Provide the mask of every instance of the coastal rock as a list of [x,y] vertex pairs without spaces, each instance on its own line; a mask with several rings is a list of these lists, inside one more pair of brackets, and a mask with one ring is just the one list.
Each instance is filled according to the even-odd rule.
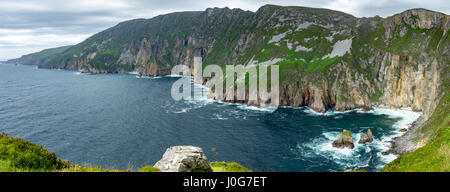
[[353,139],[350,131],[344,129],[339,138],[332,143],[332,146],[338,148],[343,148],[347,147],[351,149],[355,148],[354,147]]
[[364,133],[362,134],[358,143],[361,144],[369,143],[373,142],[373,135],[371,129],[368,129],[367,133]]
[[202,149],[198,147],[190,146],[174,146],[167,149],[163,156],[161,160],[157,162],[154,166],[155,167],[161,170],[161,172],[211,172],[212,170],[206,157]]

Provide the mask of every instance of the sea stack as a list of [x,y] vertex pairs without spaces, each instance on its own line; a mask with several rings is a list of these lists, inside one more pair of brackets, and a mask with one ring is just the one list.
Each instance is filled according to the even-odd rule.
[[351,149],[355,148],[354,147],[354,146],[353,140],[351,132],[345,129],[344,129],[339,138],[332,143],[332,146],[338,148],[343,148],[347,147]]
[[364,133],[362,134],[358,143],[361,144],[369,143],[373,142],[373,135],[371,129],[368,129],[367,133]]

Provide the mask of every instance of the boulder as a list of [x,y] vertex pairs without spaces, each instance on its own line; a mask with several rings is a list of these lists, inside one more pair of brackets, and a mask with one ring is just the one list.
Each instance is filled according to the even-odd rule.
[[371,129],[368,129],[367,133],[363,133],[360,137],[360,139],[358,143],[361,144],[369,143],[373,142],[373,135]]
[[206,157],[202,149],[198,147],[190,146],[174,146],[167,149],[163,156],[161,160],[157,162],[154,166],[155,167],[161,170],[161,172],[213,172]]
[[353,139],[350,131],[344,129],[339,138],[332,143],[332,146],[338,148],[343,148],[347,147],[351,149],[355,148],[354,147]]

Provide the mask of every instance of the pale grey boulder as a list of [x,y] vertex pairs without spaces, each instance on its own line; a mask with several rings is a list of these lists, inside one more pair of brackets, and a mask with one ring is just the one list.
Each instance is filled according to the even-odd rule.
[[198,147],[192,146],[174,146],[167,149],[163,156],[161,160],[157,162],[154,166],[155,167],[161,170],[161,172],[213,172],[206,157],[202,149]]

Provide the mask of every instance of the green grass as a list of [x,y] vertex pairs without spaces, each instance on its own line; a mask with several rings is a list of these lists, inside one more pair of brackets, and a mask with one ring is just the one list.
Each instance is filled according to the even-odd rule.
[[103,169],[99,167],[91,167],[75,165],[72,165],[68,168],[57,170],[53,170],[56,172],[131,172],[131,170],[130,169],[126,170],[122,170],[108,169]]
[[308,73],[312,73],[317,71],[321,71],[325,69],[327,67],[340,61],[341,59],[340,57],[336,56],[337,57],[321,59],[320,58],[316,60],[309,62],[306,66],[307,70],[305,71]]
[[[106,169],[98,167],[82,166],[74,164],[70,164],[70,162],[62,160],[56,157],[56,154],[48,151],[41,146],[29,142],[18,138],[13,138],[3,133],[0,136],[0,172],[131,172],[131,169],[126,170]],[[210,164],[214,172],[249,172],[248,169],[236,163],[214,162]],[[137,171],[140,172],[160,172],[160,169],[150,166],[144,166]]]
[[235,162],[230,163],[222,162],[214,162],[210,163],[210,165],[213,170],[213,172],[252,172],[243,166]]
[[139,170],[138,172],[159,172],[161,171],[157,168],[150,166],[146,166],[140,169]]
[[49,152],[42,147],[24,140],[22,139],[16,139],[6,135],[4,132],[0,136],[0,171],[47,171],[59,169],[63,169],[69,167],[69,162],[63,161],[61,159],[57,158],[55,153]]
[[381,99],[382,93],[383,92],[379,91],[376,93],[371,95],[370,97],[371,101],[379,101],[380,97]]
[[347,136],[352,137],[352,133],[349,131],[345,129],[344,129],[342,133],[342,135],[343,135]]

